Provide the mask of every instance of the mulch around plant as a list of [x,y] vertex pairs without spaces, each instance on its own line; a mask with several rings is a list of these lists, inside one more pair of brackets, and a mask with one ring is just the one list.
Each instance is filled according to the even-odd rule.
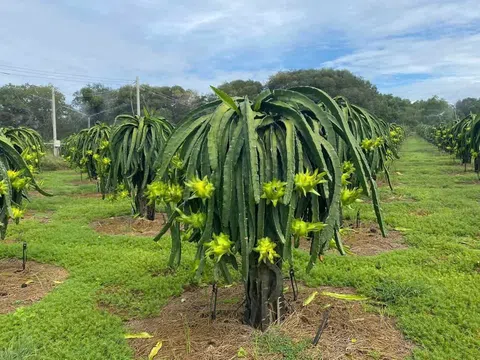
[[17,259],[0,259],[0,314],[5,314],[13,311],[18,307],[30,305],[38,301],[48,294],[53,288],[65,280],[68,276],[68,272],[63,268],[52,265],[39,263],[34,261],[27,260],[25,272],[22,269],[22,261]]
[[155,220],[151,221],[143,218],[134,218],[131,216],[122,216],[100,219],[94,221],[90,224],[96,231],[104,234],[113,235],[147,236],[149,237],[153,237],[157,235],[167,220],[166,215],[160,213],[156,213]]
[[[243,285],[236,285],[229,288],[219,288],[218,293],[216,321],[211,319],[210,304],[210,287],[190,289],[178,297],[172,299],[162,310],[158,317],[131,321],[126,324],[128,333],[132,334],[146,332],[154,337],[147,339],[128,339],[129,343],[134,350],[136,359],[144,359],[157,342],[162,341],[162,347],[155,359],[208,359],[212,360],[237,359],[240,347],[246,350],[246,359],[283,359],[284,355],[280,353],[267,353],[264,348],[256,349],[255,344],[261,333],[242,323],[243,299],[244,289]],[[346,301],[322,295],[322,291],[349,294],[354,294],[355,290],[351,288],[334,288],[330,287],[310,288],[300,285],[298,299],[294,302],[291,291],[287,290],[285,297],[288,304],[289,313],[281,324],[272,326],[266,331],[290,338],[294,343],[305,342],[309,344],[298,358],[321,359],[402,359],[410,355],[413,347],[396,328],[394,319],[372,312],[367,312],[365,301]],[[311,343],[327,310],[329,314],[327,325],[316,348]],[[304,307],[303,302],[314,290],[319,293],[310,304]]]

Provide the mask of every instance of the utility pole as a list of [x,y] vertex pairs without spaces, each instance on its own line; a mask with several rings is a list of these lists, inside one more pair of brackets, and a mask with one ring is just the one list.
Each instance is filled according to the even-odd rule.
[[137,115],[140,116],[140,91],[139,78],[137,75],[136,80],[136,95],[137,103],[136,101],[137,107]]
[[53,148],[54,156],[58,156],[59,154],[59,146],[57,138],[56,119],[55,89],[53,85],[52,87],[52,118],[53,138]]

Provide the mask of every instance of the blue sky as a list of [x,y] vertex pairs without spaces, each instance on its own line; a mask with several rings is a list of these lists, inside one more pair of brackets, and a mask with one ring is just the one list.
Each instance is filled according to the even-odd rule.
[[38,84],[52,83],[68,95],[89,81],[84,78],[58,75],[48,80],[52,73],[107,78],[113,88],[134,79],[137,74],[142,81],[155,85],[179,85],[202,92],[208,92],[208,86],[240,78],[264,81],[272,74],[280,70],[329,67],[341,69],[346,68],[372,82],[382,91],[414,100],[438,95],[452,102],[465,97],[480,97],[480,25],[480,5],[477,0],[407,0],[385,1],[361,0],[352,1],[280,0],[269,2],[254,0],[237,1],[157,0],[63,0],[0,0],[0,84],[28,82]]

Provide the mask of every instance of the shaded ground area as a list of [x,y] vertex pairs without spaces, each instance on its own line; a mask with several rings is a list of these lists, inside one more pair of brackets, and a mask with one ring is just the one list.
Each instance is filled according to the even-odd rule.
[[41,299],[57,285],[64,281],[69,276],[65,269],[55,266],[47,264],[43,264],[32,261],[27,261],[26,267],[25,271],[22,271],[22,261],[17,259],[0,259],[0,314],[3,314],[14,311],[17,307],[29,305]]
[[[236,359],[242,352],[250,359],[402,359],[410,354],[413,347],[395,327],[393,319],[366,310],[367,305],[362,301],[348,301],[322,295],[323,291],[345,294],[356,294],[353,288],[343,288],[323,287],[314,289],[300,286],[298,300],[294,302],[292,292],[287,290],[286,299],[290,312],[285,321],[280,325],[272,326],[265,334],[242,324],[243,298],[243,286],[238,285],[228,288],[219,288],[218,293],[216,320],[211,320],[210,299],[210,287],[192,289],[173,299],[164,307],[158,317],[131,321],[126,325],[131,333],[146,332],[154,337],[147,339],[133,339],[129,341],[138,359],[147,356],[152,348],[159,340],[164,344],[158,355],[159,359]],[[327,325],[316,348],[311,343],[327,311],[328,313]],[[319,293],[309,305],[303,307],[303,302],[314,290]]]
[[166,221],[166,217],[164,218],[163,214],[157,213],[154,221],[147,220],[143,218],[134,218],[131,216],[120,216],[96,220],[90,224],[98,232],[110,235],[123,235],[146,236],[151,236],[153,237],[157,235]]

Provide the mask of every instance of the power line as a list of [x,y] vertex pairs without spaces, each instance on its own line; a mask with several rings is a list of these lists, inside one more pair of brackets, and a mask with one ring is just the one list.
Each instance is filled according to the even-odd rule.
[[89,115],[89,116],[93,116],[103,113],[113,110],[117,109],[126,105],[128,106],[130,104],[125,103],[120,105],[119,105],[115,107],[106,109],[102,111]]
[[[116,94],[114,93],[118,91],[118,89],[111,89],[106,91],[98,92],[92,91],[92,95],[96,96],[100,96],[104,94]],[[123,86],[128,86],[132,84],[126,84]],[[89,89],[91,90],[91,88],[86,88]]]
[[86,114],[76,109],[70,105],[66,104],[62,104],[63,107],[68,108],[86,117],[92,117],[103,113],[117,109],[124,106],[128,106],[130,104],[125,103],[115,107],[109,108],[106,109],[96,113],[90,114]]
[[116,82],[128,82],[132,79],[117,78],[113,78],[98,76],[94,76],[82,74],[67,73],[61,72],[52,71],[44,70],[39,70],[22,67],[7,65],[0,64],[0,68],[5,68],[2,70],[9,69],[15,71],[25,72],[30,73],[42,75],[57,76],[64,76],[80,78],[86,78],[102,80],[108,80]]
[[[64,81],[69,82],[75,82],[84,84],[90,82],[92,82],[92,80],[88,81],[87,79],[83,80],[78,78],[56,77],[49,76],[35,75],[22,73],[18,73],[10,72],[0,71],[0,73],[11,76],[26,77],[30,78],[30,77],[47,79],[50,80]],[[131,82],[125,83],[114,82],[108,81],[103,81],[103,83],[113,84],[121,86],[131,84]]]
[[70,105],[66,104],[62,104],[61,106],[65,108],[67,108],[76,112],[86,117],[88,117],[88,115],[76,109]]
[[176,99],[170,97],[166,95],[158,93],[155,92],[150,90],[146,90],[145,93],[151,93],[157,95],[173,102],[176,102]]

